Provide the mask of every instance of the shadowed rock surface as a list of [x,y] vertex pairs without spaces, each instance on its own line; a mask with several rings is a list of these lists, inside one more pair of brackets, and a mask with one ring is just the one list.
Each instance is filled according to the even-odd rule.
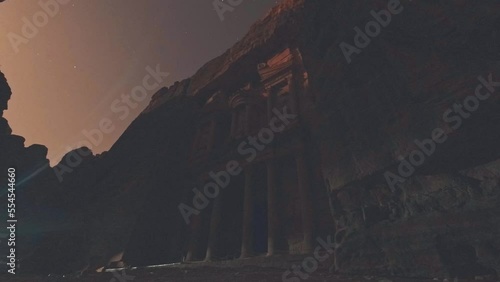
[[[304,239],[311,229],[314,238],[331,235],[336,245],[331,261],[332,269],[339,273],[424,278],[454,278],[495,277],[500,274],[500,164],[499,131],[500,89],[484,85],[484,80],[500,81],[500,6],[497,1],[401,1],[403,10],[364,48],[351,56],[352,62],[348,63],[339,46],[343,42],[354,45],[355,27],[363,28],[373,17],[369,11],[387,9],[388,1],[327,1],[285,0],[252,26],[248,34],[221,56],[209,62],[190,78],[158,91],[145,111],[136,119],[108,152],[98,157],[90,155],[64,175],[62,183],[54,181],[55,175],[49,173],[34,183],[56,183],[33,188],[34,195],[45,195],[50,203],[64,202],[64,212],[72,216],[71,231],[48,234],[27,262],[27,270],[38,273],[95,270],[110,264],[126,263],[141,265],[178,262],[189,256],[194,260],[204,260],[207,248],[213,244],[216,260],[237,258],[245,235],[244,226],[243,176],[236,177],[221,197],[222,213],[217,226],[217,205],[212,203],[187,226],[178,208],[179,203],[190,203],[193,196],[192,188],[207,180],[209,171],[219,171],[227,161],[240,158],[236,149],[241,136],[261,127],[259,116],[266,116],[266,105],[292,107],[299,119],[256,159],[264,161],[244,165],[246,179],[252,165],[259,176],[252,183],[256,188],[254,214],[254,252],[265,252],[271,201],[275,201],[277,210],[277,251],[293,254],[308,249]],[[36,164],[47,151],[39,146],[24,148],[22,138],[10,135],[8,124],[1,119],[0,132],[8,133],[0,148],[12,156],[1,161],[10,166],[13,157],[27,155],[25,163]],[[470,115],[443,115],[475,93],[480,84],[482,96],[489,94]],[[416,144],[432,137],[437,127],[448,138],[427,152]],[[405,170],[404,181],[388,182],[387,172],[398,175],[402,158],[420,163]],[[277,201],[268,196],[272,171],[268,163],[276,163]],[[245,122],[238,118],[239,101],[247,107]],[[58,169],[68,164],[65,156]],[[0,103],[5,100],[6,92],[0,95]],[[58,186],[60,193],[50,193]],[[306,182],[309,188],[301,192]],[[18,171],[30,170],[21,166]]]
[[[6,119],[0,117],[0,172],[0,192],[3,212],[0,217],[3,223],[8,220],[7,207],[7,172],[9,168],[14,168],[16,172],[15,200],[16,218],[23,221],[22,225],[17,226],[17,232],[16,244],[23,247],[17,249],[17,258],[20,261],[32,255],[34,249],[38,248],[41,239],[47,234],[57,230],[66,232],[71,229],[72,222],[64,218],[66,212],[62,205],[61,196],[58,194],[60,187],[47,159],[47,148],[42,145],[33,145],[25,147],[25,140],[22,136],[12,135],[12,131]],[[11,90],[3,73],[0,72],[0,111],[2,117],[11,95]],[[0,249],[2,254],[7,254],[8,248],[6,238],[2,238]],[[2,256],[0,269],[3,273],[7,265]]]

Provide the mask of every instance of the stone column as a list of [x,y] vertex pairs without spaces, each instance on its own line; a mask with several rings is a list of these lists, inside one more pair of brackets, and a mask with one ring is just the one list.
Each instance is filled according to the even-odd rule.
[[253,229],[252,226],[252,222],[254,210],[254,193],[252,185],[253,168],[249,166],[245,168],[245,179],[244,196],[243,217],[242,240],[241,253],[240,258],[245,258],[251,255]]
[[271,256],[274,255],[275,249],[275,243],[277,232],[279,221],[278,223],[277,208],[276,181],[276,169],[274,161],[270,161],[266,163],[267,167],[267,185],[268,191],[267,195],[268,197],[267,201],[268,205],[268,249],[267,256]]
[[231,127],[230,134],[231,138],[234,138],[235,136],[236,128],[237,124],[236,123],[237,115],[235,109],[232,109],[232,114]]
[[274,114],[272,110],[273,110],[274,106],[274,97],[272,92],[271,89],[266,89],[267,95],[268,93],[267,104],[267,121],[270,122],[271,118]]
[[215,198],[214,202],[211,215],[210,230],[207,248],[206,252],[205,261],[210,261],[215,250],[217,241],[217,232],[220,224],[221,218],[222,203],[221,194],[220,194]]
[[191,225],[190,239],[188,247],[188,251],[186,255],[185,261],[193,261],[196,252],[199,245],[199,242],[201,235],[202,220],[201,215],[194,215],[192,220]]
[[252,134],[251,129],[251,115],[252,107],[250,104],[246,104],[248,105],[245,105],[245,111],[244,115],[245,119],[244,128],[245,126],[245,135],[250,135]]
[[215,121],[213,117],[212,117],[210,121],[208,127],[209,125],[209,134],[207,146],[208,150],[211,151],[214,146],[215,136],[216,121]]
[[309,179],[306,162],[305,161],[304,152],[300,151],[296,157],[297,172],[300,197],[303,234],[304,238],[303,237],[302,253],[307,254],[312,252],[312,232],[313,226],[312,209],[310,193]]

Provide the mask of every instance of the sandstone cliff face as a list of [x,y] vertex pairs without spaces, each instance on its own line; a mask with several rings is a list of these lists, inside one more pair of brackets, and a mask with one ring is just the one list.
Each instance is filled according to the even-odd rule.
[[[442,118],[446,110],[473,93],[479,83],[477,77],[498,73],[499,20],[497,16],[498,4],[491,1],[479,3],[466,2],[454,3],[423,1],[418,3],[402,2],[404,9],[400,15],[393,15],[390,25],[348,64],[339,47],[341,42],[355,43],[353,28],[373,20],[369,11],[387,9],[386,1],[317,2],[307,1],[286,1],[254,26],[246,37],[220,57],[208,63],[190,79],[180,83],[169,92],[176,96],[177,89],[187,89],[186,95],[204,98],[223,83],[238,83],[249,75],[256,64],[285,46],[298,46],[302,54],[315,100],[306,115],[322,156],[323,175],[330,194],[337,235],[336,269],[343,272],[377,272],[411,276],[459,276],[488,275],[498,271],[498,218],[494,216],[498,205],[498,172],[495,163],[499,153],[495,145],[499,139],[497,127],[498,95],[482,103],[480,109],[455,132]],[[417,148],[413,140],[431,138],[434,128],[441,128],[451,136],[406,182],[394,190],[388,184],[384,173],[398,168],[400,156],[407,157]],[[160,103],[158,97],[151,104]]]
[[[478,275],[492,276],[500,274],[500,231],[499,202],[500,160],[498,120],[500,88],[480,104],[459,126],[444,119],[443,115],[457,103],[463,103],[482,83],[477,77],[500,79],[500,31],[499,4],[494,1],[401,1],[402,12],[391,17],[391,21],[368,45],[352,55],[349,64],[339,46],[343,41],[355,46],[355,27],[365,28],[366,23],[374,20],[370,11],[388,9],[388,1],[321,1],[285,0],[251,28],[247,36],[219,57],[207,63],[193,76],[157,93],[146,110],[136,119],[109,152],[98,158],[91,157],[64,178],[62,185],[65,202],[74,207],[69,214],[78,215],[76,231],[84,236],[60,235],[82,241],[80,250],[70,250],[58,257],[74,257],[73,265],[63,265],[62,260],[53,263],[55,269],[76,270],[88,263],[93,270],[113,261],[125,261],[135,264],[179,262],[187,249],[189,231],[177,209],[179,203],[189,200],[190,190],[195,184],[188,168],[191,150],[201,109],[220,88],[237,90],[240,85],[256,79],[257,66],[289,47],[301,55],[308,90],[300,101],[303,121],[311,135],[308,141],[310,160],[325,183],[315,183],[311,190],[327,190],[331,210],[316,209],[317,230],[332,230],[337,245],[334,260],[335,270],[344,273],[375,273],[417,277],[472,277]],[[447,134],[447,140],[436,145],[432,153],[422,155],[425,160],[412,171],[406,170],[405,181],[389,182],[386,173],[398,174],[403,158],[415,157],[415,151],[422,150],[415,142],[431,138],[437,127]],[[20,138],[11,136],[7,142],[14,152],[26,151]],[[33,148],[37,155],[43,155],[43,148]],[[55,244],[49,240],[45,245],[48,249]]]
[[[475,110],[461,118],[463,124],[451,123],[443,117],[454,104],[462,104],[476,94],[480,76],[486,79],[492,73],[494,82],[500,79],[498,60],[499,33],[498,4],[493,2],[476,3],[465,1],[453,4],[442,1],[402,2],[404,9],[361,54],[353,56],[351,65],[347,63],[338,46],[342,41],[353,42],[353,26],[362,26],[370,20],[369,10],[384,8],[361,1],[355,1],[351,4],[336,4],[337,39],[326,54],[309,58],[311,63],[323,61],[318,66],[318,74],[311,73],[312,82],[317,88],[319,110],[325,118],[318,126],[317,136],[323,152],[323,175],[330,192],[337,233],[336,269],[347,272],[389,272],[396,275],[470,277],[477,275],[489,275],[499,272],[498,217],[492,216],[498,212],[498,147],[498,126],[499,94],[497,90]],[[435,152],[423,155],[424,161],[419,160],[415,151],[424,152],[414,140],[424,141],[431,138],[435,129],[441,129],[449,137],[443,144],[436,144]],[[390,186],[387,180],[388,171],[397,174],[401,165],[400,157],[416,160],[415,170],[404,168],[406,182]]]
[[[478,2],[462,1],[453,4],[443,1],[402,2],[403,13],[392,16],[392,22],[360,53],[352,56],[352,64],[348,63],[339,46],[342,41],[354,45],[354,26],[362,27],[373,19],[369,11],[387,9],[387,1],[352,1],[348,3],[337,1],[285,1],[266,17],[254,25],[248,35],[223,55],[208,63],[191,78],[180,83],[171,93],[187,88],[186,95],[203,99],[224,83],[239,83],[250,76],[255,65],[287,46],[297,46],[302,54],[314,98],[305,114],[321,156],[322,171],[330,196],[338,246],[334,265],[339,272],[374,272],[415,277],[492,275],[499,271],[498,218],[498,149],[496,145],[499,141],[497,118],[499,96],[491,95],[456,131],[443,118],[443,114],[456,103],[463,103],[464,99],[473,94],[480,83],[479,75],[487,79],[490,74],[498,80],[500,70],[498,64],[500,40],[498,5],[495,1]],[[397,189],[388,184],[385,171],[397,172],[400,157],[408,157],[418,148],[414,141],[430,138],[437,127],[450,136],[405,182],[397,185]],[[160,103],[156,98],[151,104]]]
[[[167,234],[174,237],[181,229],[177,208],[178,203],[183,199],[182,180],[186,177],[184,169],[191,144],[187,142],[193,134],[196,104],[190,99],[182,98],[163,105],[156,111],[142,114],[127,130],[118,141],[99,163],[99,168],[96,172],[96,182],[93,184],[102,197],[94,203],[98,207],[89,211],[93,214],[89,237],[93,244],[89,256],[91,261],[102,266],[106,265],[112,257],[129,249],[128,255],[132,255],[143,264],[179,261],[181,257],[181,245],[174,246],[170,253],[163,249]],[[142,244],[155,244],[159,241],[163,243],[146,249],[159,252],[142,261],[141,256],[145,255]],[[128,262],[137,263],[132,258]],[[123,260],[119,255],[117,261]]]

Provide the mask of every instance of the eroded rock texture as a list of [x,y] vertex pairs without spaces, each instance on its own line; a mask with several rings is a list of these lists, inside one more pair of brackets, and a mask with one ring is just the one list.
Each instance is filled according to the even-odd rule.
[[[498,120],[500,88],[487,80],[500,81],[500,5],[495,1],[363,1],[321,1],[285,0],[252,26],[248,34],[222,55],[209,62],[190,78],[158,91],[145,111],[134,121],[109,152],[98,157],[90,155],[69,173],[65,173],[61,186],[66,212],[76,218],[70,232],[47,237],[43,245],[46,251],[57,245],[58,260],[48,260],[56,271],[96,270],[107,265],[118,266],[127,263],[141,265],[196,260],[217,260],[268,254],[309,254],[316,248],[314,238],[332,236],[336,244],[332,262],[335,270],[342,273],[363,273],[417,277],[459,277],[494,276],[500,273],[500,240],[499,193],[500,161]],[[210,180],[210,172],[223,171],[229,161],[237,161],[241,168],[222,193],[186,223],[179,209],[180,202],[192,205],[194,187],[203,188]],[[374,18],[371,12],[388,9],[395,2],[400,12],[364,47],[351,54],[349,63],[340,47],[342,41],[355,46],[356,27],[363,29]],[[257,149],[253,159],[238,149],[248,136],[255,136],[272,121],[274,110],[285,107],[295,116],[264,149]],[[9,152],[31,152],[34,157],[43,155],[43,148],[24,149],[21,138],[12,136],[4,121],[0,131],[8,134]],[[72,263],[63,262],[69,256]]]
[[[354,272],[389,272],[395,275],[468,277],[493,274],[499,270],[498,220],[498,148],[498,125],[499,93],[497,89],[486,89],[479,76],[486,80],[492,74],[494,82],[499,80],[499,45],[498,4],[491,2],[476,3],[465,1],[451,3],[423,1],[416,3],[403,2],[404,9],[361,54],[353,56],[352,64],[346,64],[335,43],[319,73],[311,75],[321,87],[318,107],[325,118],[318,132],[323,152],[323,175],[329,189],[337,235],[336,267],[339,271]],[[361,1],[354,1],[361,6],[340,4],[335,8],[345,16],[334,17],[339,24],[337,43],[343,41],[352,42],[352,30],[346,27],[363,24],[369,19],[356,19],[356,15],[366,15],[373,6]],[[478,108],[450,123],[448,109],[454,109],[454,104],[469,103],[479,87],[481,94],[492,96],[478,103]],[[400,157],[417,164],[414,172],[409,168],[401,167],[406,181],[392,186],[387,179],[387,172],[398,173],[401,164]],[[437,127],[447,134],[447,141],[422,149],[417,145],[432,137]]]

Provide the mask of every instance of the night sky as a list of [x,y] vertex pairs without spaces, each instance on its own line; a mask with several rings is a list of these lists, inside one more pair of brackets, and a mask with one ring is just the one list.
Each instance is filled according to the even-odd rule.
[[[77,147],[82,140],[87,140],[82,132],[99,128],[99,121],[107,117],[113,120],[115,128],[111,133],[105,134],[102,142],[92,150],[96,153],[108,150],[138,114],[146,107],[155,91],[149,91],[148,97],[127,115],[124,120],[115,119],[116,113],[112,112],[111,105],[124,94],[130,94],[132,88],[142,84],[148,66],[154,69],[159,63],[161,71],[171,73],[160,85],[169,86],[174,82],[191,76],[204,64],[222,53],[245,35],[252,23],[266,14],[268,10],[279,2],[274,0],[245,0],[232,11],[225,12],[222,21],[213,5],[213,0],[59,0],[68,3],[59,5],[59,9],[44,23],[43,10],[38,0],[5,1],[0,6],[0,68],[5,74],[14,93],[5,114],[15,134],[26,137],[26,146],[33,144],[43,144],[49,148],[49,158],[52,164],[58,162],[64,153]],[[40,26],[31,38],[25,38],[22,29],[26,20],[33,24],[35,16]],[[17,45],[17,53],[11,42],[21,36],[25,39]]]

